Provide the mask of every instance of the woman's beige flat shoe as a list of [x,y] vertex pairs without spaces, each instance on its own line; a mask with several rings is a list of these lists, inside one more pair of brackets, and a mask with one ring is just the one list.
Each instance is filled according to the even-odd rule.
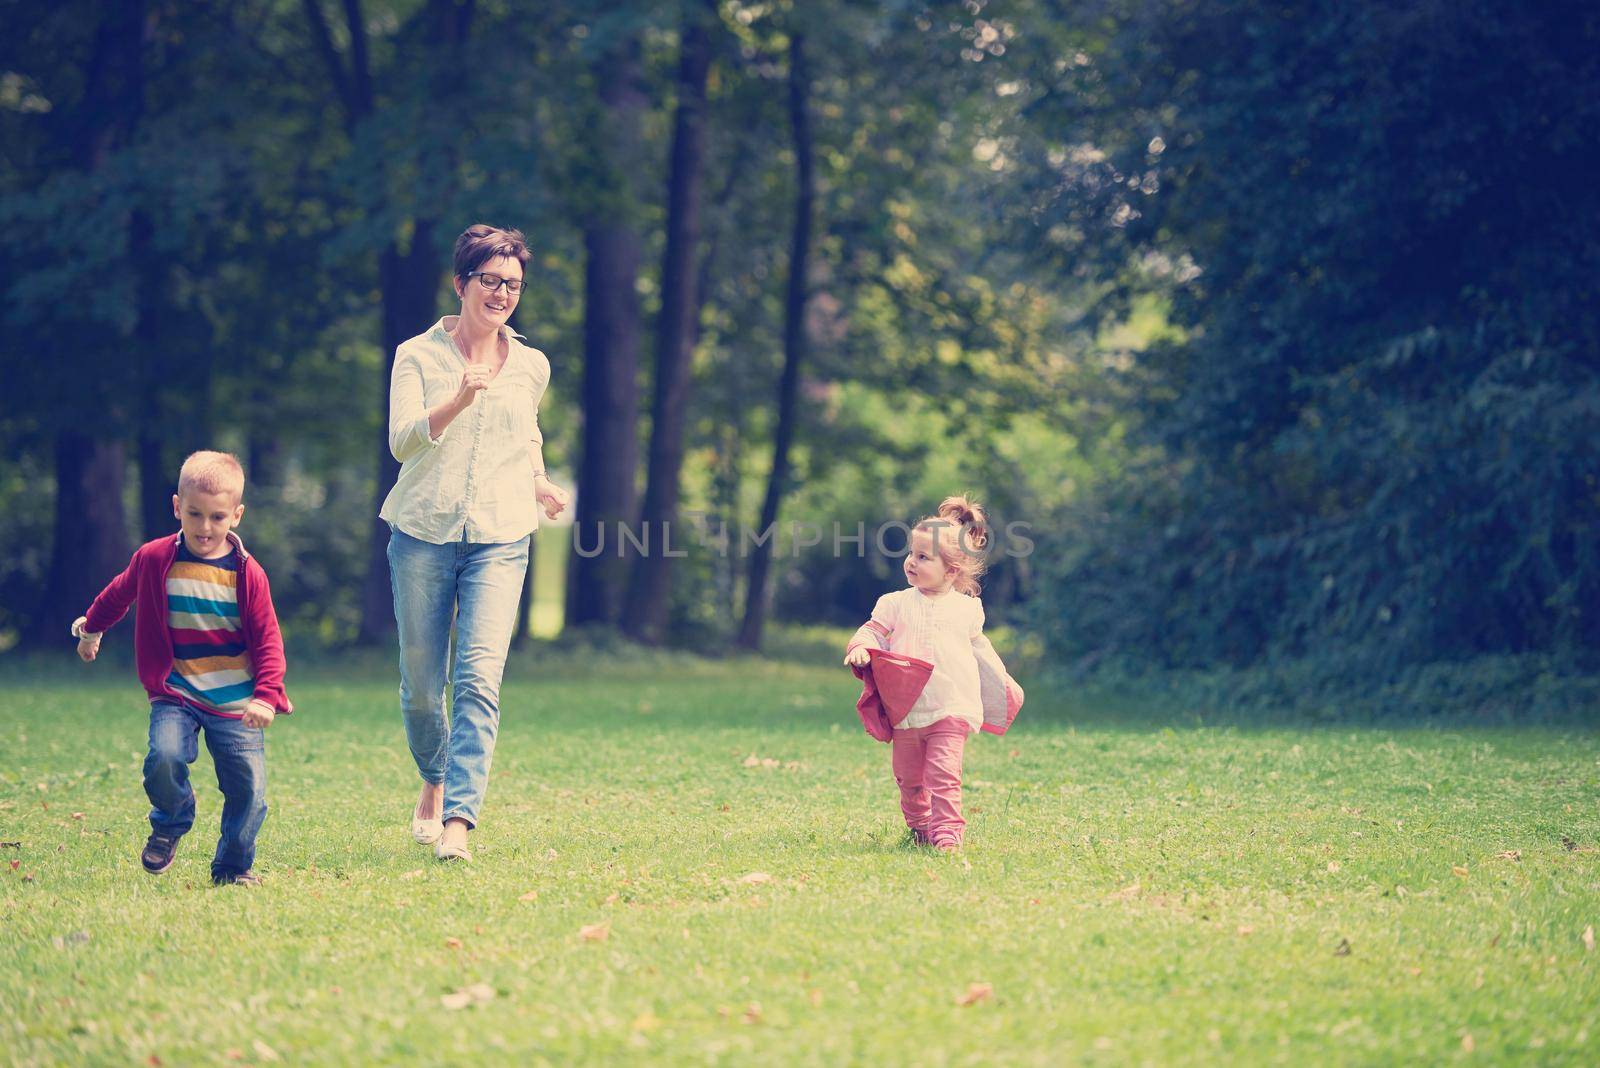
[[411,822],[411,835],[418,844],[431,845],[439,841],[443,833],[443,822],[440,818],[425,819],[413,815]]
[[447,845],[442,839],[435,844],[434,850],[435,856],[440,861],[459,860],[471,863],[473,857],[472,853],[465,843],[457,845]]

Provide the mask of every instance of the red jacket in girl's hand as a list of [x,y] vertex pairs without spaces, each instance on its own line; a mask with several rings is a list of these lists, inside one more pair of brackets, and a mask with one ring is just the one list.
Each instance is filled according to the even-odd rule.
[[863,725],[869,735],[885,743],[892,740],[892,725],[904,719],[922,692],[933,672],[933,665],[924,660],[869,647],[867,651],[870,659],[867,666],[853,666],[852,670],[863,682],[863,690],[856,706]]
[[[863,689],[856,706],[863,725],[869,735],[882,742],[891,742],[893,726],[908,715],[933,672],[933,665],[927,661],[867,645],[869,665],[851,668],[863,682]],[[983,731],[998,735],[1005,734],[1024,702],[1025,692],[1006,671],[986,636],[975,643],[983,710]]]

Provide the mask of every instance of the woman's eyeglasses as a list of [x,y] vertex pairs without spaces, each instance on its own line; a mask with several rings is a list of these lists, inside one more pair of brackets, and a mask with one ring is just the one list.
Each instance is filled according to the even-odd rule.
[[509,294],[518,295],[524,288],[526,283],[522,280],[503,277],[499,275],[480,271],[468,272],[466,277],[471,278],[476,277],[480,285],[486,290],[493,292],[504,286]]

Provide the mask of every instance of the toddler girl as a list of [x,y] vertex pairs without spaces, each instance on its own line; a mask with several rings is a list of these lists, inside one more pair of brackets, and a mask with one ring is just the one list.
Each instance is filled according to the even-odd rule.
[[965,824],[961,811],[962,756],[968,735],[976,728],[1003,734],[1022,704],[1023,692],[1009,677],[982,630],[984,619],[978,580],[985,567],[982,554],[989,541],[987,519],[979,506],[958,495],[943,500],[936,515],[919,521],[911,532],[908,556],[903,565],[908,588],[880,597],[869,621],[859,628],[848,645],[844,663],[868,680],[868,692],[882,692],[889,731],[868,729],[877,737],[892,735],[892,768],[900,789],[902,810],[915,842],[949,852],[961,846]]

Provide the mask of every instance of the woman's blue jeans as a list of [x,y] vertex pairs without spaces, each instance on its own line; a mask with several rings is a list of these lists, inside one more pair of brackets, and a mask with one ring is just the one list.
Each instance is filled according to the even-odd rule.
[[[444,783],[443,820],[460,819],[475,827],[488,783],[499,720],[499,692],[509,645],[519,618],[520,599],[526,575],[531,535],[510,543],[455,542],[436,546],[392,528],[388,551],[400,650],[400,698],[409,745],[421,777],[430,784]],[[452,694],[447,721],[445,694],[447,678]],[[452,657],[451,624],[456,630]]]

